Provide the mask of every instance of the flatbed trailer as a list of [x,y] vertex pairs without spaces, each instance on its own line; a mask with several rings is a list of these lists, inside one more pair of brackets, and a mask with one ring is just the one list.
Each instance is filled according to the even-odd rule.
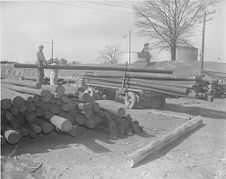
[[98,97],[105,95],[107,99],[111,99],[109,100],[115,99],[116,95],[119,96],[123,97],[124,101],[125,107],[129,109],[133,109],[138,107],[140,106],[144,106],[149,107],[155,109],[159,109],[164,107],[165,103],[165,98],[171,96],[176,96],[176,94],[173,94],[169,95],[151,90],[147,88],[143,88],[139,87],[135,88],[122,87],[118,87],[118,85],[112,84],[107,85],[99,84],[94,83],[85,81],[85,83],[88,87],[88,91],[91,95],[95,95]]

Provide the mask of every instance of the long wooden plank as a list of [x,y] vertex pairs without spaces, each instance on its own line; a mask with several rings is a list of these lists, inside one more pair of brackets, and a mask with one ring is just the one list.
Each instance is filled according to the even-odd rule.
[[[173,72],[169,70],[158,70],[150,69],[132,68],[119,67],[109,66],[103,66],[97,65],[99,66],[83,65],[66,66],[56,65],[44,65],[44,68],[47,69],[72,70],[94,70],[115,71],[120,71],[137,72],[154,73],[161,73],[168,74],[172,74]],[[38,68],[38,65],[32,64],[14,64],[15,68]]]
[[167,145],[177,140],[184,135],[189,132],[200,126],[203,122],[201,118],[200,120],[200,116],[198,116],[194,118],[181,126],[180,126],[173,131],[157,140],[143,147],[128,155],[128,156],[126,159],[126,163],[127,163],[129,167],[133,167],[135,165],[140,162],[147,157],[152,154],[155,153]]
[[[148,74],[137,74],[127,73],[126,76],[126,78],[134,78],[141,79],[156,80],[167,81],[184,82],[191,82],[195,81],[195,78],[183,78],[168,76],[155,76]],[[123,78],[123,74],[113,73],[112,74],[106,73],[96,74],[98,73],[87,73],[83,76],[87,77],[102,78],[114,78],[112,79],[119,78]]]
[[13,80],[3,79],[2,78],[1,83],[8,84],[10,84],[18,86],[22,86],[32,88],[39,89],[41,88],[41,84],[39,83],[33,82],[23,81]]

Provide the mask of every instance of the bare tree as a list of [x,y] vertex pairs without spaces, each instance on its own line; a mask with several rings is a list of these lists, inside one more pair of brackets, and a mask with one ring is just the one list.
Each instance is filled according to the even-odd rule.
[[118,47],[119,46],[106,46],[104,50],[100,51],[99,50],[100,57],[99,55],[98,59],[104,60],[104,63],[113,64],[118,64],[119,57],[120,51]]
[[209,2],[202,0],[144,0],[144,1],[135,5],[134,6],[136,21],[136,25],[140,28],[139,33],[143,36],[148,36],[152,41],[151,43],[153,48],[158,47],[161,49],[164,48],[170,48],[171,58],[172,61],[176,60],[176,49],[177,45],[184,44],[189,44],[188,38],[191,34],[191,29],[203,15],[206,8]]

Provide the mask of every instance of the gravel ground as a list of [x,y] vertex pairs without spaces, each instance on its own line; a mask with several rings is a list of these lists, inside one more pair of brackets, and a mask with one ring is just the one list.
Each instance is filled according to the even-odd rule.
[[[76,133],[75,137],[53,133],[49,135],[40,135],[35,139],[24,138],[19,144],[15,152],[16,157],[6,158],[15,146],[6,145],[2,146],[2,178],[6,178],[4,174],[10,174],[16,178],[48,178],[46,179],[59,178],[65,179],[76,178],[92,178],[103,179],[107,178],[116,179],[123,179],[127,178],[134,179],[142,178],[153,179],[163,178],[182,179],[202,179],[226,179],[226,127],[225,122],[226,118],[225,105],[225,100],[216,100],[213,103],[192,99],[177,98],[179,99],[167,99],[167,103],[164,110],[140,109],[126,111],[144,127],[145,131],[142,135],[135,135],[116,140],[109,140],[107,134],[100,130],[74,129]],[[147,158],[141,163],[131,169],[125,163],[125,158],[129,153],[151,142],[175,129],[177,127],[188,121],[188,117],[193,117],[201,114],[204,123],[201,127],[160,151],[156,154]],[[110,101],[101,101],[109,105]]]

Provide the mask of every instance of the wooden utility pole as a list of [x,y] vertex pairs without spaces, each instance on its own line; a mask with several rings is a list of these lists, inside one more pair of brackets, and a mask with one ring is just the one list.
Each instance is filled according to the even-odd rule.
[[203,74],[204,70],[204,57],[205,43],[205,36],[206,26],[206,22],[213,20],[211,19],[213,18],[207,19],[206,20],[206,16],[212,14],[213,14],[217,11],[215,10],[211,12],[205,11],[204,13],[203,22],[202,37],[202,47],[201,51],[202,49],[201,54],[201,74]]
[[202,34],[202,47],[201,51],[202,49],[201,54],[201,74],[203,74],[204,68],[204,55],[205,41],[205,31],[206,17],[206,10],[204,13],[203,25]]
[[52,45],[52,49],[51,52],[52,50],[51,57],[53,60],[53,46],[54,40],[53,38],[51,43]]
[[129,32],[129,65],[131,62],[131,29]]

